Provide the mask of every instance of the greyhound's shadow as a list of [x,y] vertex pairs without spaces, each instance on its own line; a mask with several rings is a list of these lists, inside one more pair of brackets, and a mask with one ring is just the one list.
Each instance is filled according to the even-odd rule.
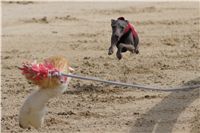
[[[153,107],[147,112],[137,119],[134,125],[130,131],[130,133],[171,133],[174,125],[176,123],[179,116],[192,102],[198,98],[199,98],[199,88],[188,91],[171,92],[171,93],[167,96],[160,102]],[[200,84],[200,77],[199,77],[184,84],[183,85],[183,86],[188,85],[193,85]]]

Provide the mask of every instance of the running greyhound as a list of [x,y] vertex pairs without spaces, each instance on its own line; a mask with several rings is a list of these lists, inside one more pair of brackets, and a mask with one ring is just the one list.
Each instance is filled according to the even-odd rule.
[[139,54],[139,50],[138,46],[139,42],[139,38],[137,33],[133,26],[132,26],[127,19],[126,21],[124,17],[120,17],[116,20],[111,19],[112,34],[111,39],[111,45],[109,49],[108,54],[109,55],[113,54],[114,50],[114,46],[116,46],[118,49],[116,55],[119,60],[122,58],[122,53],[127,51],[127,50],[131,52],[131,53],[136,52],[134,53]]

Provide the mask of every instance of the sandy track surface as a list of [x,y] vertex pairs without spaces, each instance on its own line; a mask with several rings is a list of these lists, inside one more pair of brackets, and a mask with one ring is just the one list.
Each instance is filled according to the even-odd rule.
[[[138,83],[164,87],[175,86],[193,85],[200,83],[200,62],[199,25],[200,19],[198,2],[147,3],[149,2],[128,3],[90,2],[92,3],[46,2],[27,2],[29,3],[4,2],[2,5],[2,62],[1,85],[2,109],[1,130],[5,133],[10,132],[14,133],[23,132],[88,132],[103,133],[107,132],[132,133],[148,133],[152,132],[157,133],[197,133],[200,129],[200,108],[199,89],[183,92],[159,92],[145,91],[116,86],[111,86],[99,83],[72,79],[68,91],[60,97],[52,99],[48,104],[48,111],[45,121],[44,127],[38,130],[33,129],[21,129],[18,125],[18,117],[19,109],[25,99],[36,87],[26,81],[17,68],[23,62],[29,60],[40,60],[53,55],[63,55],[67,57],[75,69],[77,74],[95,76],[104,79],[114,80],[131,83]],[[111,33],[110,20],[115,19],[122,15],[135,25],[140,37],[140,55],[127,53],[123,54],[123,59],[118,61],[115,55],[107,56]]]

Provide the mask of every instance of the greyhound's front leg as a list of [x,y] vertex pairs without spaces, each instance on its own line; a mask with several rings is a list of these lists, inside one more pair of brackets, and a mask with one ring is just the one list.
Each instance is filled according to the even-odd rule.
[[115,47],[117,42],[117,38],[113,35],[111,37],[111,46],[109,48],[108,55],[109,55],[113,54],[114,50],[114,46]]
[[111,46],[109,48],[108,55],[112,55],[114,51],[114,45],[112,43]]
[[121,52],[123,47],[122,44],[119,44],[118,49],[116,55],[119,60],[123,57],[122,56]]

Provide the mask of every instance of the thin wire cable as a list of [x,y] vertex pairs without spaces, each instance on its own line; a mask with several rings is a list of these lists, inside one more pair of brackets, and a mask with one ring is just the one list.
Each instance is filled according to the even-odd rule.
[[192,89],[195,89],[200,88],[200,84],[194,85],[182,86],[178,87],[168,88],[162,89],[165,87],[155,87],[139,84],[133,84],[120,82],[116,81],[112,81],[100,79],[95,77],[88,77],[77,75],[71,74],[67,74],[61,73],[62,76],[65,76],[78,79],[87,80],[99,82],[104,83],[116,85],[122,86],[131,87],[137,88],[145,90],[160,91],[170,92],[171,91],[188,91]]

